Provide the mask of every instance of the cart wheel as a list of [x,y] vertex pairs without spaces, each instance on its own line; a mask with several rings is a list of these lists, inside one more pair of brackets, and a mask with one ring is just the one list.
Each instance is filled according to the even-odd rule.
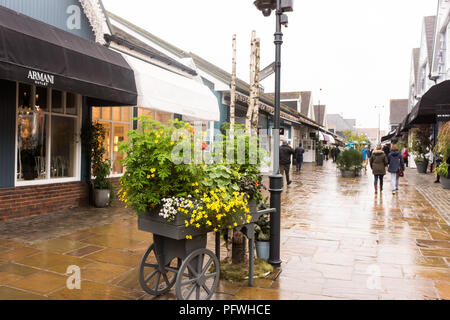
[[[218,259],[214,253],[206,249],[198,249],[188,255],[181,266],[178,273],[176,283],[176,295],[179,300],[189,300],[193,299],[198,300],[209,300],[215,292],[219,279],[220,272]],[[193,296],[194,290],[195,292],[195,296]]]
[[155,253],[155,245],[152,244],[145,253],[142,258],[139,269],[139,281],[142,288],[148,293],[157,296],[165,294],[172,288],[175,283],[177,278],[177,274],[181,264],[181,259],[175,258],[168,264],[165,266],[161,266]]

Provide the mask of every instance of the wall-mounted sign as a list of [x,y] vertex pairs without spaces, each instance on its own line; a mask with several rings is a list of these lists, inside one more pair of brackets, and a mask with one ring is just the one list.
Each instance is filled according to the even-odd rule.
[[439,122],[443,122],[450,121],[450,113],[448,114],[438,114],[436,115],[438,123]]
[[31,80],[33,80],[36,85],[41,86],[47,87],[49,84],[54,85],[54,76],[52,75],[36,71],[29,70],[27,78]]

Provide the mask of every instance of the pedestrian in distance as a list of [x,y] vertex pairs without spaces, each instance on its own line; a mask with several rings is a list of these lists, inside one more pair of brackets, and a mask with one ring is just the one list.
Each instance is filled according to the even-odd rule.
[[323,151],[324,157],[326,160],[327,162],[329,159],[329,155],[330,151],[328,147],[325,147]]
[[297,172],[300,172],[302,167],[302,165],[304,158],[303,158],[305,150],[304,149],[302,146],[302,144],[301,142],[297,148],[296,148],[295,152],[296,166]]
[[405,164],[405,167],[408,167],[408,164],[409,154],[406,147],[405,146],[402,152],[402,156]]
[[372,170],[374,177],[374,183],[375,193],[379,192],[378,191],[378,180],[379,182],[380,188],[380,192],[384,191],[383,190],[383,183],[384,177],[386,174],[386,167],[388,164],[388,160],[385,154],[382,150],[382,149],[381,145],[378,145],[376,150],[374,151],[373,152],[371,157],[370,158],[370,166]]
[[333,162],[337,162],[337,160],[341,151],[339,147],[337,145],[335,152],[335,161]]
[[279,150],[279,155],[280,173],[285,175],[286,179],[287,185],[289,185],[293,182],[290,179],[289,172],[290,174],[291,160],[293,154],[294,156],[294,150],[291,148],[286,140],[283,140]]
[[388,157],[391,150],[390,149],[390,145],[387,144],[383,146],[383,149],[382,149],[386,156],[387,157]]
[[362,151],[363,159],[363,166],[365,171],[367,171],[367,167],[369,159],[369,151],[368,146],[365,146]]
[[388,156],[388,171],[391,175],[392,193],[395,194],[398,192],[399,184],[399,180],[403,175],[404,170],[405,170],[403,158],[398,150],[398,148],[396,145],[392,145],[391,150],[391,151]]
[[374,148],[371,146],[369,150],[369,157],[368,155],[369,159],[371,158],[374,151]]
[[[440,153],[438,156],[437,154],[436,164],[436,168],[438,168],[443,161],[442,156]],[[434,183],[440,183],[440,175],[438,174],[436,174],[436,179]],[[450,156],[449,156],[446,161],[447,164],[450,165]]]

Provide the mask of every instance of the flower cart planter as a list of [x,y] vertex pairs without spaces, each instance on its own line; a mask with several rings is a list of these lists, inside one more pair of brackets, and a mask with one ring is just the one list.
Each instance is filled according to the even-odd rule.
[[[154,243],[149,247],[143,256],[139,268],[139,281],[141,286],[147,293],[158,296],[167,293],[174,285],[177,299],[182,300],[194,299],[199,300],[209,300],[214,294],[218,284],[220,273],[220,234],[216,232],[216,254],[206,249],[207,239],[207,234],[210,230],[185,227],[185,216],[177,215],[174,222],[169,222],[163,218],[156,211],[144,213],[138,216],[138,230],[153,233]],[[249,248],[253,248],[254,234],[254,224],[265,211],[256,212],[256,203],[250,203],[250,210],[252,215],[251,223],[237,227],[247,235],[249,242]],[[250,250],[249,279],[249,285],[253,285],[253,250]],[[186,235],[192,235],[192,240],[186,240]]]

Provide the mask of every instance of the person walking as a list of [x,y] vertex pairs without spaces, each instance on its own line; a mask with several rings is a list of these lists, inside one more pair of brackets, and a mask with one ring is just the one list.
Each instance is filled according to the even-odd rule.
[[379,192],[378,191],[378,180],[379,182],[380,188],[380,192],[384,191],[383,190],[383,183],[384,177],[386,174],[386,167],[388,164],[388,160],[385,154],[382,150],[382,149],[381,145],[378,145],[375,151],[373,151],[372,155],[370,158],[370,166],[372,170],[374,177],[374,183],[375,193]]
[[405,146],[402,152],[402,156],[405,164],[405,167],[409,167],[408,164],[409,154],[406,147]]
[[386,156],[387,157],[389,156],[390,150],[390,145],[386,144],[387,145],[384,145],[383,149],[382,149]]
[[404,169],[405,171],[403,158],[398,150],[398,148],[395,144],[391,146],[391,151],[388,156],[388,170],[391,174],[392,193],[395,194],[398,192],[399,183],[399,179],[403,174]]
[[363,159],[363,166],[365,171],[367,171],[367,167],[369,158],[369,153],[368,146],[365,146],[362,151]]
[[287,185],[289,185],[293,182],[290,179],[289,172],[290,174],[291,158],[293,154],[294,156],[294,150],[289,146],[287,141],[283,140],[279,150],[279,157],[280,171],[281,175],[285,174],[286,178]]
[[329,159],[329,154],[330,152],[328,147],[325,147],[323,151],[324,156],[327,162]]
[[[440,153],[438,156],[437,154],[436,164],[436,168],[438,168],[443,161],[442,156]],[[434,183],[440,183],[440,175],[438,174],[436,174],[436,181],[435,179]],[[450,156],[449,156],[446,161],[446,162],[450,167]]]
[[302,143],[299,143],[299,147],[296,148],[295,152],[296,166],[297,172],[300,172],[302,167],[303,159],[304,161],[303,156],[305,151],[303,147],[302,148]]
[[336,162],[338,158],[341,151],[339,147],[337,145],[335,152],[335,162]]

